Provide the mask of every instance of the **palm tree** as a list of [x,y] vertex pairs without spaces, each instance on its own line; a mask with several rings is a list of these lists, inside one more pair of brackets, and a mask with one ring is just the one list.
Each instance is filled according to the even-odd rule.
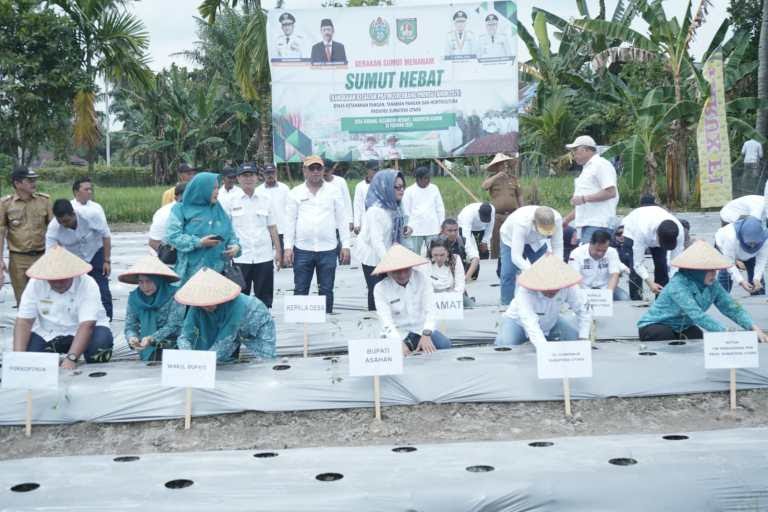
[[95,107],[97,76],[103,76],[111,81],[124,81],[136,84],[148,85],[151,75],[147,65],[148,59],[146,52],[149,42],[149,38],[142,22],[124,9],[127,0],[53,0],[67,15],[74,24],[77,40],[84,52],[82,66],[86,76],[86,80],[76,93],[74,100],[74,132],[76,145],[88,150],[89,167],[92,168],[95,158],[95,148],[100,138],[99,125]]

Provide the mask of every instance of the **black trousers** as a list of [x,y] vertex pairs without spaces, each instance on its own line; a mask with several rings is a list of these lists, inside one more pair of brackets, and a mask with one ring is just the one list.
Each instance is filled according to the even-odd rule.
[[640,341],[662,341],[688,339],[703,339],[703,333],[701,329],[695,325],[689,327],[681,332],[677,332],[670,327],[662,324],[650,324],[639,329],[639,337]]
[[373,292],[375,285],[386,277],[384,274],[378,275],[371,275],[375,267],[362,264],[363,273],[366,283],[367,289],[368,311],[376,311],[376,309]]
[[274,272],[273,261],[252,264],[237,264],[244,276],[245,286],[243,289],[243,294],[250,295],[252,288],[254,295],[265,304],[268,308],[272,307],[274,288]]
[[[654,264],[654,282],[664,287],[669,281],[669,269],[667,263],[667,250],[660,247],[649,248]],[[633,239],[626,238],[625,239],[634,243]],[[632,280],[630,275],[630,285]],[[633,264],[638,263],[633,261]]]
[[471,233],[477,245],[480,259],[483,260],[490,258],[490,250],[484,250],[480,249],[480,248],[485,231],[481,230],[479,231],[472,231]]

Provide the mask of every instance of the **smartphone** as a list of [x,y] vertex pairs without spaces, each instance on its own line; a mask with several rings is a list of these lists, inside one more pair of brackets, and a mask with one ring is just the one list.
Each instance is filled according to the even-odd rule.
[[215,235],[210,238],[214,239],[212,240],[223,241],[223,237],[219,235]]

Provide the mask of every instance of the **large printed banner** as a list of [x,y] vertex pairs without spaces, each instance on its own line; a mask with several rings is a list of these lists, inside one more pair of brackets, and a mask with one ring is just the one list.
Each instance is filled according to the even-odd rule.
[[710,84],[710,96],[706,101],[698,124],[697,139],[699,162],[699,174],[701,193],[701,207],[721,207],[732,199],[732,183],[730,150],[727,125],[722,51],[715,51],[704,65],[703,74],[705,78]]
[[274,151],[276,162],[299,162],[308,154],[319,154],[336,161],[444,157],[518,151],[518,94],[516,34],[516,3],[509,1],[413,7],[360,7],[269,11],[267,24],[272,81]]

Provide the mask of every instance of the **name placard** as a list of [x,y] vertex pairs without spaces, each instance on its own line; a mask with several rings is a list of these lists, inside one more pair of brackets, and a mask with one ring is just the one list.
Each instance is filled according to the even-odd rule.
[[3,356],[2,373],[2,388],[9,389],[57,389],[59,376],[59,355],[55,353],[21,352],[5,352]]
[[586,340],[578,341],[556,342],[544,342],[536,346],[538,375],[539,379],[585,378],[592,377],[592,350],[590,341]]
[[369,376],[403,374],[403,363],[402,340],[388,338],[371,339],[349,340],[348,345],[348,351],[350,376]]
[[326,322],[326,297],[321,295],[295,296],[284,296],[284,321],[287,323],[322,323]]
[[464,318],[463,297],[461,293],[449,292],[445,292],[441,293],[435,293],[433,294],[435,306],[435,319],[452,320],[461,320]]
[[759,357],[757,335],[754,331],[743,331],[739,332],[704,332],[705,369],[755,368],[759,367]]
[[181,387],[215,389],[216,363],[216,352],[212,351],[180,350],[164,350],[162,356],[162,368],[161,385],[171,387]]
[[613,317],[613,291],[608,289],[584,289],[585,294],[590,308],[594,317]]

